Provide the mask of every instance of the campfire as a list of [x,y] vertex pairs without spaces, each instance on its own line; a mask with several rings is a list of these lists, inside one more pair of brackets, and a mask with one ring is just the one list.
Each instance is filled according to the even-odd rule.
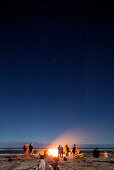
[[58,149],[48,149],[48,153],[47,151],[48,155],[55,157],[58,157]]

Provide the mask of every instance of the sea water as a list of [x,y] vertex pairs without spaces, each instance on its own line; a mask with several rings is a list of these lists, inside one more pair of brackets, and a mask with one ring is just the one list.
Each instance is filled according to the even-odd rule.
[[[18,154],[22,154],[20,155],[24,154],[24,150],[21,148],[1,148],[0,151],[0,155],[5,155]],[[81,153],[91,153],[94,149],[95,148],[79,148]],[[114,148],[99,148],[99,151],[102,152],[105,150],[109,153],[114,152]],[[45,152],[46,148],[35,148],[34,150],[34,154],[37,154],[38,151],[43,150],[44,150]]]

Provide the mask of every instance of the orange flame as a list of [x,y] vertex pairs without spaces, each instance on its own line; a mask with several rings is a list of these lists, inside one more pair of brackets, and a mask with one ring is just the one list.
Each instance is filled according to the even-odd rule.
[[58,149],[48,149],[48,154],[54,157],[58,157]]

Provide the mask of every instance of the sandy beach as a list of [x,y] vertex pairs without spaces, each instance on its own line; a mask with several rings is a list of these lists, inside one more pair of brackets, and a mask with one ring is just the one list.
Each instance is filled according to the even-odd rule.
[[[108,158],[104,158],[102,155],[100,158],[93,158],[91,153],[87,154],[83,154],[85,155],[81,158],[79,159],[69,159],[66,161],[64,161],[61,157],[58,162],[58,166],[59,170],[114,170],[114,153],[111,154],[110,153]],[[19,155],[1,155],[0,158],[0,170],[38,170],[39,160],[38,160],[36,155],[31,156]],[[51,170],[52,169],[51,166],[52,166],[54,170],[54,168],[53,163],[55,162],[50,159],[45,159],[46,167],[45,169],[47,170]]]

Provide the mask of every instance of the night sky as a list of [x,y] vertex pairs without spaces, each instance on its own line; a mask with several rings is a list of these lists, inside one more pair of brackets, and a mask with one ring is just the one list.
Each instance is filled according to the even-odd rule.
[[1,3],[0,16],[0,86],[0,141],[25,141],[50,142],[52,141],[61,134],[70,130],[75,130],[86,135],[86,140],[82,142],[99,143],[107,143],[114,144],[114,138],[113,132],[114,128],[114,75],[114,5],[109,2],[102,1],[98,2],[80,1],[48,0],[16,1],[4,1]]

